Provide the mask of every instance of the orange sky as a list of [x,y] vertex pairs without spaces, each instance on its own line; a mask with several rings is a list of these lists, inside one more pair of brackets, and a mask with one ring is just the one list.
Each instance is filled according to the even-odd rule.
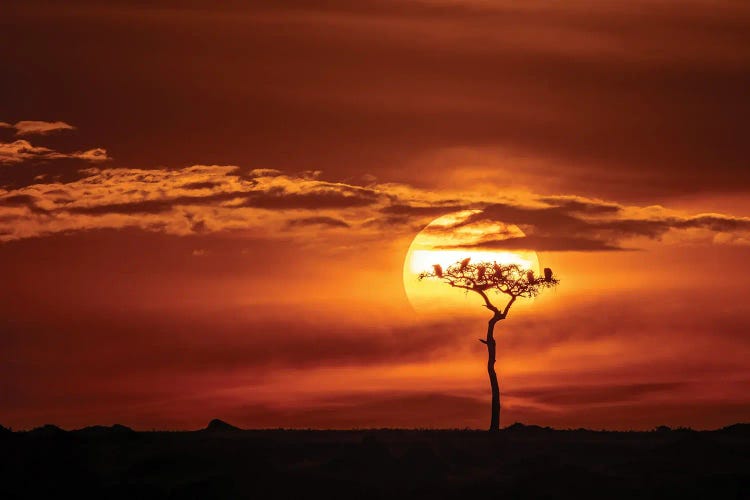
[[273,2],[116,2],[28,0],[0,18],[0,38],[8,48],[0,100],[0,424],[24,429],[50,422],[66,427],[119,422],[138,428],[195,428],[218,416],[243,427],[485,427],[490,413],[484,346],[480,343],[487,312],[479,307],[424,314],[412,311],[404,291],[401,268],[410,242],[429,221],[457,210],[475,209],[478,224],[514,223],[524,231],[521,239],[486,233],[481,248],[532,249],[562,280],[560,287],[517,309],[498,328],[498,369],[503,397],[502,426],[516,421],[557,427],[650,428],[660,424],[711,428],[750,419],[750,322],[747,318],[750,235],[750,147],[746,137],[750,81],[750,10],[744,2],[544,2],[525,7],[502,1]]

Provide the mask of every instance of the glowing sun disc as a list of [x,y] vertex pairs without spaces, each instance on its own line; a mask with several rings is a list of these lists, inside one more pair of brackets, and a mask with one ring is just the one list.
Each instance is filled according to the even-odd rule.
[[403,270],[403,284],[409,301],[416,312],[432,312],[438,309],[446,311],[469,308],[477,310],[481,303],[477,301],[477,297],[470,296],[437,280],[426,280],[420,281],[416,278],[421,271],[432,271],[434,264],[440,264],[444,268],[469,256],[473,262],[487,261],[503,264],[516,264],[539,273],[539,261],[536,252],[529,250],[512,251],[476,248],[477,243],[495,236],[499,239],[523,237],[524,233],[515,225],[497,222],[480,221],[472,222],[469,218],[479,210],[466,210],[445,215],[434,220],[414,237],[404,261]]

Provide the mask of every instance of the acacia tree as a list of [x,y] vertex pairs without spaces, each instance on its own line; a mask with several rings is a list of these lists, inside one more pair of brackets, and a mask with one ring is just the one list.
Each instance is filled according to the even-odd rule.
[[[552,276],[551,268],[544,268],[544,276],[536,277],[532,271],[515,264],[502,265],[497,263],[482,262],[475,264],[470,263],[469,257],[444,269],[438,264],[434,264],[432,272],[421,272],[418,279],[438,279],[453,287],[476,293],[483,299],[485,307],[493,314],[488,323],[486,338],[478,340],[486,345],[488,354],[487,369],[491,385],[492,401],[490,431],[499,431],[500,397],[498,381],[494,366],[496,359],[496,342],[494,338],[494,329],[497,322],[506,319],[511,307],[519,297],[528,298],[537,296],[543,289],[553,287],[560,282]],[[502,309],[495,306],[490,299],[489,292],[494,292],[508,297],[508,301]]]

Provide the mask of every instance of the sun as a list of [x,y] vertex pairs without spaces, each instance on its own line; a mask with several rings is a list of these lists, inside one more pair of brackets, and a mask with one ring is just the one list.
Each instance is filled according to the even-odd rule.
[[524,233],[518,226],[494,221],[471,221],[472,216],[480,210],[466,210],[441,216],[433,221],[417,234],[410,246],[404,261],[403,270],[403,280],[405,291],[409,301],[416,312],[451,311],[458,309],[473,309],[479,311],[481,304],[475,296],[469,296],[438,281],[428,280],[420,281],[416,278],[421,271],[432,271],[434,263],[445,267],[469,256],[475,262],[483,261],[496,262],[503,264],[517,264],[538,274],[540,268],[537,253],[530,250],[511,251],[477,248],[478,243],[491,238],[500,239],[523,237]]

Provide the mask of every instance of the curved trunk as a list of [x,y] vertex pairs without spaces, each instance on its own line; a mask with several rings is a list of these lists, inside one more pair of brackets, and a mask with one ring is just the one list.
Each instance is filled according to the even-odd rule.
[[489,431],[494,432],[499,430],[500,426],[500,399],[498,379],[494,368],[496,357],[496,343],[494,337],[494,326],[501,318],[496,315],[489,321],[485,343],[487,347],[488,355],[487,369],[490,381],[492,395],[491,412],[491,421]]

